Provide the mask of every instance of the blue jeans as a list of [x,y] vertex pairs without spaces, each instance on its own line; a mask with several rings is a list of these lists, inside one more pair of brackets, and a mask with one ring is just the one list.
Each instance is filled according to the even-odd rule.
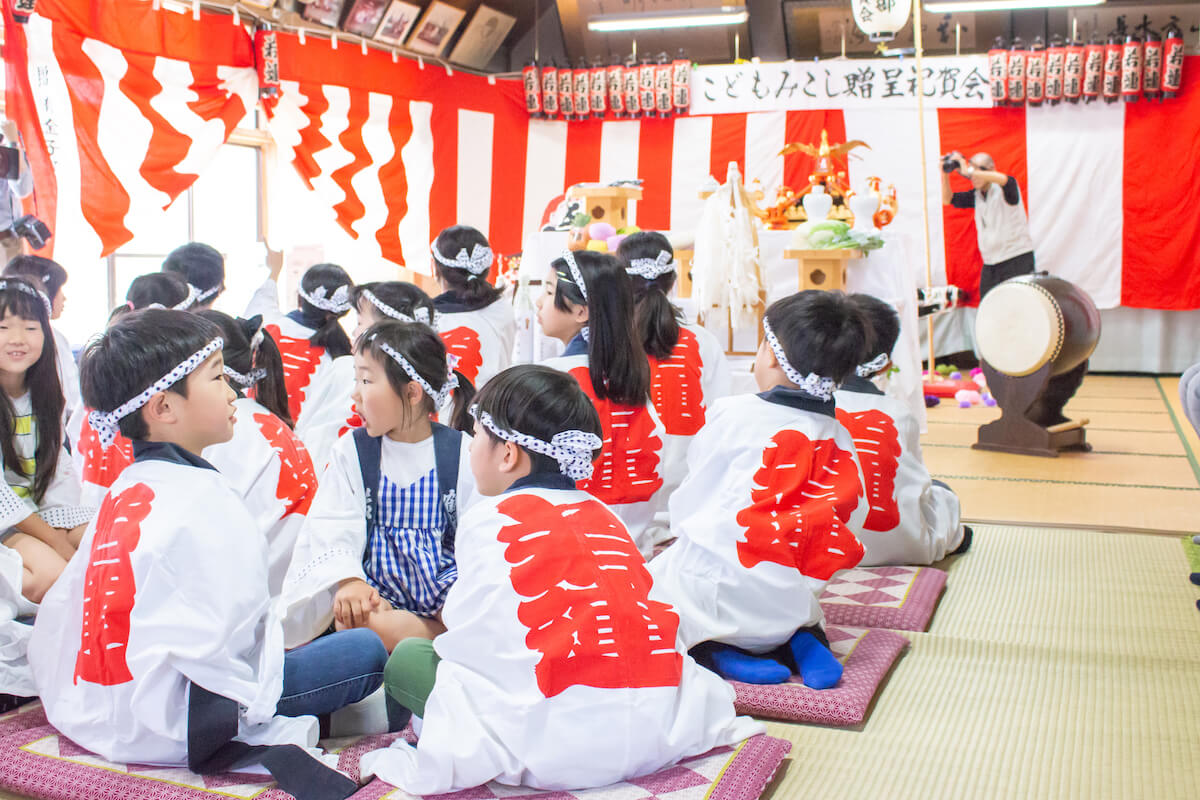
[[352,629],[329,634],[285,653],[283,691],[277,706],[277,714],[285,716],[324,715],[366,698],[382,685],[388,654],[377,634],[367,629]]

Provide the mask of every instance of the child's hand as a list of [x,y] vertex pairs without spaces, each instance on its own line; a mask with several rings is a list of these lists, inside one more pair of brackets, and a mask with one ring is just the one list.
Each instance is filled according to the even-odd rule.
[[349,579],[343,583],[336,593],[334,601],[334,613],[336,622],[343,628],[352,628],[364,626],[370,614],[380,606],[381,598],[377,591],[361,579]]

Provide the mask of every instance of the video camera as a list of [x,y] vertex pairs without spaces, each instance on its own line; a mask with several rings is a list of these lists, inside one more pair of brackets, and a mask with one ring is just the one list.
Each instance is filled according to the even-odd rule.
[[33,250],[40,250],[53,235],[49,227],[34,215],[28,214],[15,220],[12,229],[14,233],[27,241]]

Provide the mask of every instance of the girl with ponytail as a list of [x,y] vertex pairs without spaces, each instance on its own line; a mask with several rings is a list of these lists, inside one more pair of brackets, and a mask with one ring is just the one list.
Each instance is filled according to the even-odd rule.
[[[663,233],[644,231],[625,236],[616,253],[629,275],[636,305],[635,331],[648,356],[651,372],[651,399],[665,429],[666,484],[664,491],[668,497],[687,474],[686,455],[691,439],[704,425],[707,407],[715,400],[730,393],[731,377],[728,361],[717,339],[703,327],[686,323],[683,312],[668,298],[677,281],[677,267],[672,246]],[[660,529],[660,536],[669,537],[669,529]]]
[[647,357],[633,327],[635,308],[630,282],[621,263],[611,255],[588,251],[566,252],[552,262],[544,293],[537,300],[539,322],[547,335],[566,344],[564,355],[544,363],[572,375],[595,404],[603,425],[603,449],[592,478],[579,483],[579,487],[606,503],[621,518],[641,552],[648,557],[653,551],[653,533],[650,527],[657,512],[665,507],[667,496],[664,492],[664,429],[650,401],[651,376]]
[[351,297],[353,283],[348,274],[338,264],[322,263],[310,267],[301,278],[296,309],[286,314],[279,312],[277,273],[273,273],[252,298],[244,315],[248,318],[261,314],[266,323],[266,330],[274,339],[281,353],[290,415],[298,427],[302,424],[304,415],[311,407],[315,389],[325,378],[330,364],[338,358],[350,355],[352,346],[349,338],[341,326],[341,320],[352,308]]
[[225,378],[238,396],[234,403],[236,414],[233,437],[229,441],[207,447],[201,455],[221,472],[249,509],[267,543],[269,588],[272,597],[279,595],[298,535],[318,485],[312,460],[300,439],[292,431],[288,412],[280,352],[258,316],[248,319],[235,319],[219,311],[205,310],[196,312],[222,329]]
[[431,247],[434,267],[442,292],[434,301],[435,307],[442,317],[439,332],[450,353],[458,357],[460,371],[478,388],[494,375],[510,365],[516,330],[515,316],[510,299],[487,280],[495,258],[486,236],[475,228],[456,224],[442,231]]

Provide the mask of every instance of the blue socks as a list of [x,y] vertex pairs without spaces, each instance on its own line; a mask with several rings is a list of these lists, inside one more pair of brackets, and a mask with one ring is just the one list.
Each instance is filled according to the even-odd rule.
[[756,684],[779,684],[789,680],[792,671],[783,664],[770,658],[752,655],[729,646],[716,644],[708,654],[715,672],[726,679]]
[[827,646],[820,641],[810,630],[804,629],[794,634],[789,643],[799,673],[805,685],[815,689],[824,689],[834,687],[841,678],[843,671],[842,665]]

